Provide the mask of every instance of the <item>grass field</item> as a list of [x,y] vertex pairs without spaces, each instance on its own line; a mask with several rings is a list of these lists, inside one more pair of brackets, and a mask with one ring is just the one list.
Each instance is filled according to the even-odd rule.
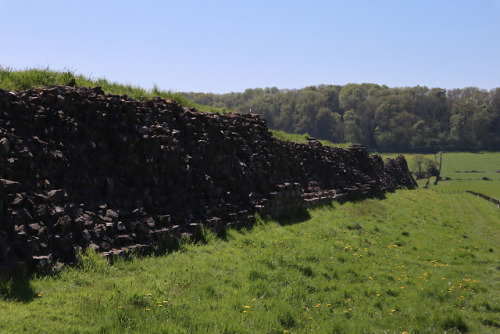
[[430,184],[432,189],[442,192],[447,193],[463,192],[467,190],[478,192],[500,200],[500,173],[496,172],[500,167],[500,152],[484,152],[480,153],[444,153],[443,155],[441,176],[444,180],[435,185]]
[[319,333],[497,333],[500,329],[500,292],[498,288],[500,277],[500,225],[498,209],[491,203],[466,194],[443,194],[429,190],[420,189],[398,191],[387,195],[387,199],[371,199],[356,203],[336,204],[311,210],[299,217],[263,222],[246,231],[229,231],[225,240],[207,234],[207,244],[183,244],[180,250],[164,256],[122,261],[110,265],[97,255],[91,253],[86,256],[81,267],[66,270],[53,277],[37,278],[3,287],[4,298],[0,303],[0,332],[72,332],[119,333],[126,332],[171,333],[300,333],[312,331]]
[[443,156],[441,175],[442,179],[448,177],[454,180],[480,180],[485,177],[494,180],[500,180],[500,167],[500,152],[482,152],[480,153],[444,153]]

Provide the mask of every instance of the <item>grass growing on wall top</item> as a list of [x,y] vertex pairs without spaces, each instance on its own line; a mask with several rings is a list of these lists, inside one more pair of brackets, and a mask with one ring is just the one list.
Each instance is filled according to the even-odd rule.
[[[307,140],[310,136],[307,134],[296,134],[288,133],[282,130],[270,130],[273,134],[273,136],[284,141],[287,141],[299,143],[307,143]],[[347,148],[352,144],[350,143],[333,143],[329,141],[325,140],[319,140],[320,143],[325,146],[333,146],[338,147]]]
[[180,94],[170,91],[166,91],[159,89],[156,85],[150,90],[146,90],[140,87],[127,84],[123,84],[111,82],[104,78],[91,79],[82,75],[76,75],[70,71],[55,71],[48,69],[40,69],[34,68],[19,71],[0,67],[0,88],[14,91],[27,90],[39,87],[51,87],[55,85],[94,87],[100,86],[105,93],[117,95],[121,95],[126,94],[128,97],[139,100],[149,100],[156,96],[166,99],[172,99],[178,102],[181,106],[188,107],[193,107],[201,111],[210,112],[225,112],[224,110],[196,104]]
[[277,221],[261,222],[251,229],[240,232],[229,231],[225,240],[210,236],[206,244],[186,244],[178,251],[166,256],[120,261],[111,266],[92,252],[85,257],[83,266],[65,271],[53,277],[35,278],[29,282],[32,298],[18,302],[13,295],[0,302],[0,332],[92,332],[115,333],[129,332],[218,333],[302,333],[312,331],[320,333],[342,332],[451,333],[496,333],[500,327],[500,293],[497,286],[500,276],[498,257],[500,238],[498,209],[490,203],[466,194],[442,194],[427,190],[398,191],[388,194],[385,200],[371,199],[356,203],[336,204],[308,211],[309,216],[284,218]]

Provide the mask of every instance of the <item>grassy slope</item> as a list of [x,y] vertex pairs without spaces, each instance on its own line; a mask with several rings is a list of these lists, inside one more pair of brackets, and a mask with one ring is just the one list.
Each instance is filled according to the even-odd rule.
[[86,257],[83,269],[73,269],[63,272],[59,276],[34,279],[29,283],[34,297],[24,295],[24,301],[9,299],[0,302],[0,332],[136,332],[279,333],[300,333],[312,330],[319,332],[390,332],[427,333],[469,331],[476,333],[495,333],[500,327],[499,261],[500,229],[498,209],[490,203],[465,194],[446,195],[422,189],[388,194],[386,200],[368,200],[357,203],[337,204],[309,211],[310,219],[271,221],[244,232],[229,231],[226,241],[212,237],[206,245],[184,245],[179,251],[163,257],[138,259],[109,266],[96,255]]

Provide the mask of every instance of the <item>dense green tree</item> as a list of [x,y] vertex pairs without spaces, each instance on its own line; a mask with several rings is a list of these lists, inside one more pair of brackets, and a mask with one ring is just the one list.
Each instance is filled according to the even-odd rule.
[[384,85],[370,84],[348,84],[344,86],[326,85],[312,86],[297,90],[280,90],[276,87],[248,89],[241,93],[217,94],[183,93],[189,98],[200,104],[242,112],[258,113],[267,119],[270,128],[295,133],[307,133],[311,136],[336,142],[356,142],[378,150],[397,150],[432,151],[442,149],[481,149],[500,150],[500,87],[489,91],[473,87],[448,90],[421,86],[398,88],[390,88]]

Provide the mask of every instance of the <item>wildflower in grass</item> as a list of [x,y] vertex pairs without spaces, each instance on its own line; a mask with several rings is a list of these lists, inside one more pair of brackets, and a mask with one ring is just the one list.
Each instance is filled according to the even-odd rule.
[[119,309],[123,309],[123,306],[118,306],[117,308]]
[[309,320],[312,320],[314,318],[310,317],[309,316]]
[[318,308],[322,305],[321,304],[321,303],[318,304],[314,306],[317,308]]
[[331,304],[327,304],[327,307],[331,306]]
[[247,313],[246,309],[245,311],[244,309],[243,313]]
[[149,308],[145,308],[145,311],[150,311],[150,309]]
[[40,299],[42,296],[42,294],[40,293],[37,295]]
[[248,308],[247,309],[251,307],[249,306],[244,306],[244,308]]

